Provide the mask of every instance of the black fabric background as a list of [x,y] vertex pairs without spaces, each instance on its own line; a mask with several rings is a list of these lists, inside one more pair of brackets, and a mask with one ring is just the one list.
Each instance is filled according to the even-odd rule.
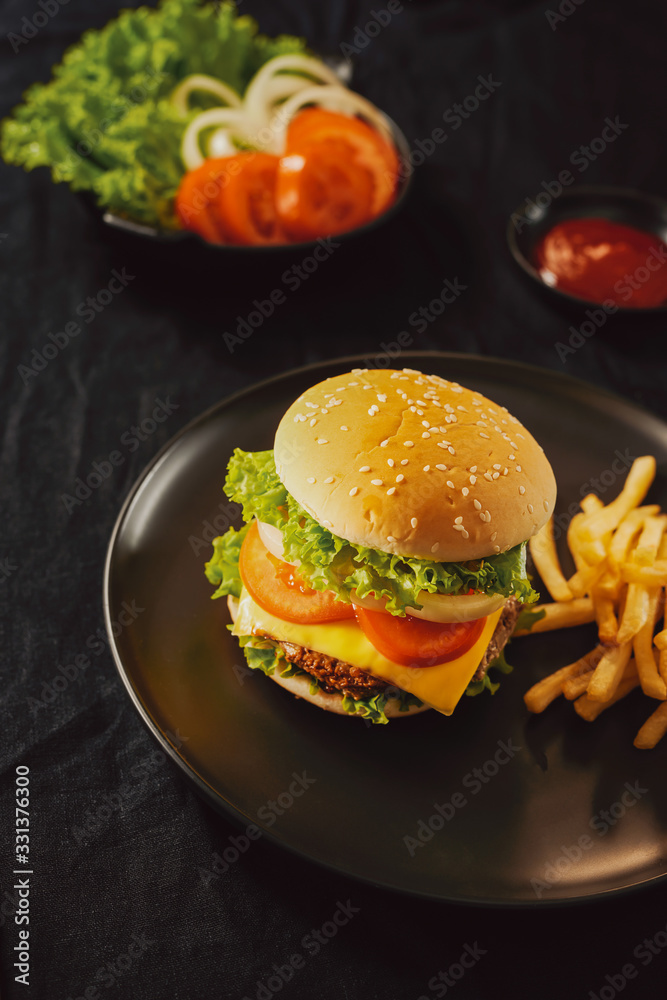
[[[279,282],[270,265],[247,278],[223,270],[203,277],[156,263],[147,248],[113,243],[82,202],[45,175],[3,167],[0,195],[2,442],[0,446],[2,662],[1,996],[57,1000],[94,995],[144,1000],[255,997],[262,983],[347,899],[360,911],[280,992],[286,997],[417,999],[436,996],[428,981],[476,943],[486,953],[448,993],[459,998],[507,996],[611,997],[609,981],[630,960],[639,966],[640,976],[623,987],[626,998],[651,996],[665,983],[663,954],[643,968],[631,955],[635,946],[667,925],[664,886],[582,907],[516,912],[474,909],[416,901],[337,877],[259,842],[226,875],[205,885],[199,873],[237,830],[198,799],[180,772],[166,760],[137,782],[131,771],[150,760],[156,746],[125,693],[107,649],[45,709],[30,703],[102,625],[101,584],[106,545],[121,503],[144,465],[176,431],[209,405],[262,377],[319,359],[360,351],[375,356],[405,328],[409,315],[436,295],[447,277],[468,286],[456,303],[411,342],[414,349],[444,349],[519,359],[582,377],[667,416],[664,317],[610,318],[602,331],[562,362],[555,348],[584,317],[567,313],[532,288],[511,263],[503,238],[508,215],[569,165],[570,153],[600,134],[607,116],[629,126],[577,180],[624,185],[667,196],[664,72],[665,14],[660,0],[636,0],[632,5],[585,0],[552,31],[542,3],[406,3],[405,9],[356,59],[355,85],[396,119],[413,144],[441,124],[443,111],[472,92],[481,74],[502,85],[418,170],[410,204],[370,245],[319,269],[249,341],[230,353],[221,335]],[[72,0],[16,55],[5,37],[38,8],[28,0],[5,0],[0,10],[0,99],[4,113],[34,79],[48,79],[50,67],[87,26],[101,26],[117,11],[117,0]],[[316,50],[333,52],[368,20],[371,5],[330,0],[244,0],[242,10],[257,16],[264,31],[304,34]],[[31,768],[33,874],[30,987],[15,984],[11,958],[18,939],[11,915],[13,778],[18,764]],[[108,284],[112,269],[126,268],[134,280],[39,376],[24,383],[16,369],[72,318],[79,303]],[[78,477],[118,447],[122,433],[151,413],[158,397],[178,407],[87,501],[68,513],[61,499]],[[77,838],[86,816],[121,787],[130,791],[93,832]],[[116,980],[97,971],[127,953],[135,934],[147,947]]]

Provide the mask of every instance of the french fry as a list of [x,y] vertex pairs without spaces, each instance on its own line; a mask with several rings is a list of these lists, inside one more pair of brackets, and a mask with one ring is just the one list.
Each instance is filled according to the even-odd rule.
[[624,586],[624,582],[621,577],[619,570],[615,567],[606,566],[601,575],[597,581],[596,586],[600,594],[610,599],[616,603],[619,603]]
[[650,566],[646,565],[642,566],[632,562],[627,563],[621,570],[621,574],[622,578],[630,583],[636,583],[648,587],[658,587],[667,585],[667,560],[658,560]]
[[562,693],[567,700],[574,700],[586,691],[596,667],[603,655],[604,647],[599,644],[595,649],[570,666],[576,669],[562,682]]
[[658,649],[662,651],[667,650],[667,628],[661,631],[654,636],[654,644]]
[[643,500],[655,476],[656,462],[654,456],[645,456],[635,459],[620,493],[612,502],[596,512],[584,516],[583,520],[577,528],[577,534],[579,538],[581,554],[591,564],[598,564],[606,556],[606,548],[602,542],[609,533],[615,531],[624,517]]
[[592,600],[586,596],[567,602],[557,602],[546,604],[535,605],[531,611],[545,611],[544,617],[534,623],[530,629],[521,629],[514,632],[515,636],[527,635],[567,627],[572,627],[594,621],[595,615]]
[[590,698],[587,693],[574,702],[575,711],[586,721],[593,721],[605,710],[623,698],[635,688],[639,686],[639,681],[638,677],[634,676],[620,682],[613,696],[607,702],[596,701]]
[[551,596],[556,601],[568,601],[572,600],[573,595],[562,572],[553,535],[553,522],[551,517],[537,534],[529,539],[529,547],[532,558],[540,576]]
[[628,551],[636,536],[640,533],[644,520],[649,516],[657,515],[660,510],[659,505],[649,505],[643,507],[639,507],[628,512],[619,524],[614,534],[609,547],[608,558],[609,564],[617,569],[621,567],[626,560]]
[[624,611],[620,622],[616,640],[619,645],[625,644],[634,638],[648,620],[650,607],[649,602],[649,590],[640,583],[629,583]]
[[662,702],[652,714],[648,718],[642,726],[635,737],[634,746],[639,749],[653,749],[664,735],[667,730],[667,702]]
[[591,590],[607,571],[607,566],[605,561],[595,566],[584,565],[571,577],[567,581],[568,586],[573,597],[582,597],[591,593]]
[[590,493],[584,496],[580,502],[580,506],[585,514],[589,514],[601,509],[604,507],[603,501],[594,493]]
[[663,649],[659,651],[658,667],[658,671],[660,676],[667,686],[667,650]]
[[648,616],[645,623],[633,639],[633,646],[638,675],[643,690],[646,695],[661,700],[667,699],[667,686],[664,680],[660,675],[653,648],[653,632],[656,610],[661,592],[657,589],[648,591]]
[[602,653],[602,647],[598,647],[578,660],[560,669],[539,681],[524,694],[524,702],[531,713],[540,713],[557,697],[562,693],[563,683],[572,678],[576,678],[580,676],[590,676],[598,651],[601,657]]
[[633,561],[639,565],[646,567],[654,564],[658,556],[658,552],[667,526],[667,515],[647,517],[644,522],[642,531],[633,554]]
[[568,526],[567,535],[567,542],[575,564],[577,571],[583,570],[589,565],[582,553],[582,544],[579,537],[579,532],[586,515],[583,513],[577,513],[572,517]]
[[587,689],[587,695],[589,700],[597,702],[607,702],[612,698],[619,685],[623,674],[630,660],[632,652],[632,642],[619,646],[608,647],[598,664],[595,670]]
[[599,634],[600,642],[607,645],[611,645],[616,643],[618,630],[618,621],[615,610],[615,602],[610,598],[596,588],[593,588],[592,597]]

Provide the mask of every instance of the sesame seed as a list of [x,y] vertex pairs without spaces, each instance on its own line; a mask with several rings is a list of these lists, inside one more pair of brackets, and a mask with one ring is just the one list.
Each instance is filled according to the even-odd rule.
[[410,411],[414,413],[417,413],[416,408],[413,404],[413,406],[410,406]]
[[348,427],[345,425],[341,425],[340,430],[344,431],[348,431]]
[[499,472],[494,472],[492,475],[492,479],[495,480],[499,478]]
[[416,529],[418,525],[418,519],[414,517],[411,520],[411,525],[413,529]]
[[306,401],[305,406],[310,408],[313,409],[319,409],[318,404]]
[[324,399],[328,399],[332,398],[334,394],[332,393],[328,393],[330,394],[324,394]]
[[501,465],[499,464],[494,464],[493,467],[495,470],[499,470],[501,469]]
[[373,417],[378,411],[379,413],[379,408],[377,405],[373,404],[368,410],[368,414]]
[[520,473],[522,471],[522,467],[519,465],[516,466],[516,471]]
[[354,496],[358,493],[358,487],[354,486],[349,492],[349,496],[353,497]]
[[[423,410],[418,408],[416,411],[416,412],[419,416],[423,416],[424,412]],[[424,405],[426,405],[425,403]]]
[[473,502],[474,506],[476,510],[480,511],[482,507],[481,503],[476,499],[474,499]]
[[335,481],[333,476],[329,476],[324,480],[325,484],[329,484]]
[[454,483],[450,480],[448,480],[446,485],[451,489],[453,489],[455,488]]
[[399,474],[396,478],[396,483],[400,483],[404,481],[405,480],[405,476],[403,474]]
[[475,485],[476,481],[477,481],[477,477],[473,475],[472,474],[469,478],[471,485]]
[[329,411],[325,408],[322,408],[320,412],[324,415],[327,415]]
[[422,421],[422,426],[423,426],[428,429],[430,426],[430,425],[429,421],[425,420]]
[[484,478],[488,481],[493,481],[493,478],[491,473],[487,471],[487,472],[484,473]]
[[359,468],[359,472],[365,473],[370,471],[370,466],[366,465]]
[[402,460],[400,464],[403,466],[407,465],[409,462],[410,461],[406,458]]
[[454,530],[460,531],[461,532],[465,532],[465,529],[466,530],[462,524],[456,524],[456,522],[453,526]]
[[470,468],[470,473],[476,473],[477,471],[477,466],[475,465],[471,467]]
[[436,464],[436,469],[443,472],[447,471],[447,466],[443,464]]
[[386,394],[377,393],[377,400],[378,398],[379,402],[385,403],[387,401],[387,397]]
[[349,386],[356,386],[360,384],[356,381],[353,381],[346,384]]
[[389,441],[390,440],[386,439],[379,443],[381,447],[385,447],[388,445]]
[[494,531],[492,535],[491,536],[491,541],[494,542],[497,537],[497,531]]
[[387,463],[392,469],[395,465],[395,460],[392,458],[391,458],[387,460]]
[[484,512],[480,510],[479,515],[480,519],[484,522],[486,521],[486,517]]
[[520,485],[519,488],[519,492],[521,495],[525,494],[525,487],[522,485]]
[[527,506],[529,513],[531,513],[531,515],[534,511],[533,505],[529,503]]
[[484,512],[485,518],[486,523],[490,522],[491,518],[490,512],[488,510]]
[[427,465],[423,467],[423,471],[425,472],[429,472],[430,470],[430,465]]
[[514,461],[516,457],[515,454],[511,454],[508,456],[509,460],[510,460]]
[[308,477],[307,482],[311,484],[312,484],[316,483],[316,479],[313,477]]
[[329,443],[327,439],[325,439],[319,438],[321,439],[317,439],[317,443],[321,445],[321,444],[325,444]]
[[437,441],[437,446],[441,448],[445,449],[449,447],[445,442],[441,441],[439,441],[438,443]]
[[483,432],[480,432],[479,436],[486,439],[489,439],[489,435]]
[[396,539],[393,535],[389,535],[387,536],[386,537],[387,541],[392,543],[396,541]]
[[425,439],[430,439],[431,435],[428,431],[424,431],[422,434],[422,438]]
[[438,550],[439,546],[439,544],[437,541],[431,548],[431,552],[434,553]]
[[548,512],[549,508],[549,504],[547,500],[544,500],[543,503],[544,508],[545,512]]
[[404,442],[404,446],[410,448],[414,446],[414,442],[410,440],[408,440]]
[[505,476],[507,475],[509,471],[507,467],[505,467],[503,471],[503,476]]
[[463,517],[462,516],[458,516],[455,520],[455,524],[459,525],[462,523],[463,519]]
[[396,488],[394,487],[392,487],[387,490],[387,495],[392,495],[396,492]]
[[453,455],[457,454],[456,453],[454,448],[450,445],[448,448],[449,453]]
[[391,374],[391,379],[396,379],[400,377],[398,372],[395,372]]
[[317,423],[317,419],[315,418],[313,418],[309,421],[309,425],[312,427],[316,425]]
[[469,495],[469,490],[467,487],[463,487],[461,492],[464,497]]
[[495,546],[494,544],[494,551],[495,553],[499,553],[500,551],[500,546],[496,544]]
[[384,485],[383,480],[379,479],[375,479],[371,480],[371,483],[376,486],[382,486]]

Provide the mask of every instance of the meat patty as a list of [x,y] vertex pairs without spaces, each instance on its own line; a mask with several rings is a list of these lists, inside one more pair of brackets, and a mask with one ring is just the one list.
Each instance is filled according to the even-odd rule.
[[515,597],[510,597],[506,601],[502,612],[486,651],[472,679],[475,682],[483,679],[490,665],[503,649],[513,632],[517,618],[523,606]]
[[[325,691],[329,693],[341,693],[357,700],[379,693],[387,688],[388,684],[374,677],[362,669],[318,652],[281,640],[279,644],[288,661],[316,678]],[[522,604],[514,597],[508,598],[486,651],[472,679],[476,681],[483,679],[489,666],[506,644],[514,628]]]
[[282,640],[279,644],[287,660],[315,677],[327,693],[340,693],[350,696],[356,700],[377,694],[384,690],[389,685],[359,668],[321,653]]

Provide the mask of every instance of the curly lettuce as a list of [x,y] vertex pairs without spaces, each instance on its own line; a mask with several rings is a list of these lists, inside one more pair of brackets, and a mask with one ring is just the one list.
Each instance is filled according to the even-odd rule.
[[[0,151],[6,162],[31,170],[41,165],[50,168],[54,181],[68,183],[73,190],[90,192],[99,206],[135,221],[167,229],[177,227],[172,202],[185,168],[180,157],[181,138],[190,119],[201,109],[195,106],[188,117],[179,116],[167,98],[179,82],[194,72],[215,76],[242,94],[254,73],[269,59],[280,54],[305,51],[304,40],[286,35],[273,39],[259,34],[256,22],[248,16],[237,16],[233,3],[206,3],[201,0],[164,0],[155,8],[143,7],[124,11],[100,30],[89,30],[65,52],[61,63],[54,67],[52,81],[32,85],[24,94],[24,100],[0,126]],[[19,52],[22,35],[12,43]]]
[[[255,517],[282,530],[286,560],[299,562],[299,573],[313,589],[332,591],[338,599],[349,602],[352,590],[360,597],[374,596],[386,599],[386,609],[395,615],[404,615],[407,607],[421,607],[418,598],[420,591],[450,595],[465,594],[471,590],[516,598],[526,605],[538,599],[527,577],[525,543],[492,557],[465,563],[437,562],[395,555],[352,543],[333,534],[313,519],[289,494],[277,476],[272,451],[248,452],[237,449],[230,460],[224,489],[228,497],[242,505],[244,519],[248,521]],[[220,583],[214,597],[233,592],[224,582],[221,568],[219,581],[215,577],[219,561],[225,558],[231,540],[219,544],[207,569],[211,582]]]

